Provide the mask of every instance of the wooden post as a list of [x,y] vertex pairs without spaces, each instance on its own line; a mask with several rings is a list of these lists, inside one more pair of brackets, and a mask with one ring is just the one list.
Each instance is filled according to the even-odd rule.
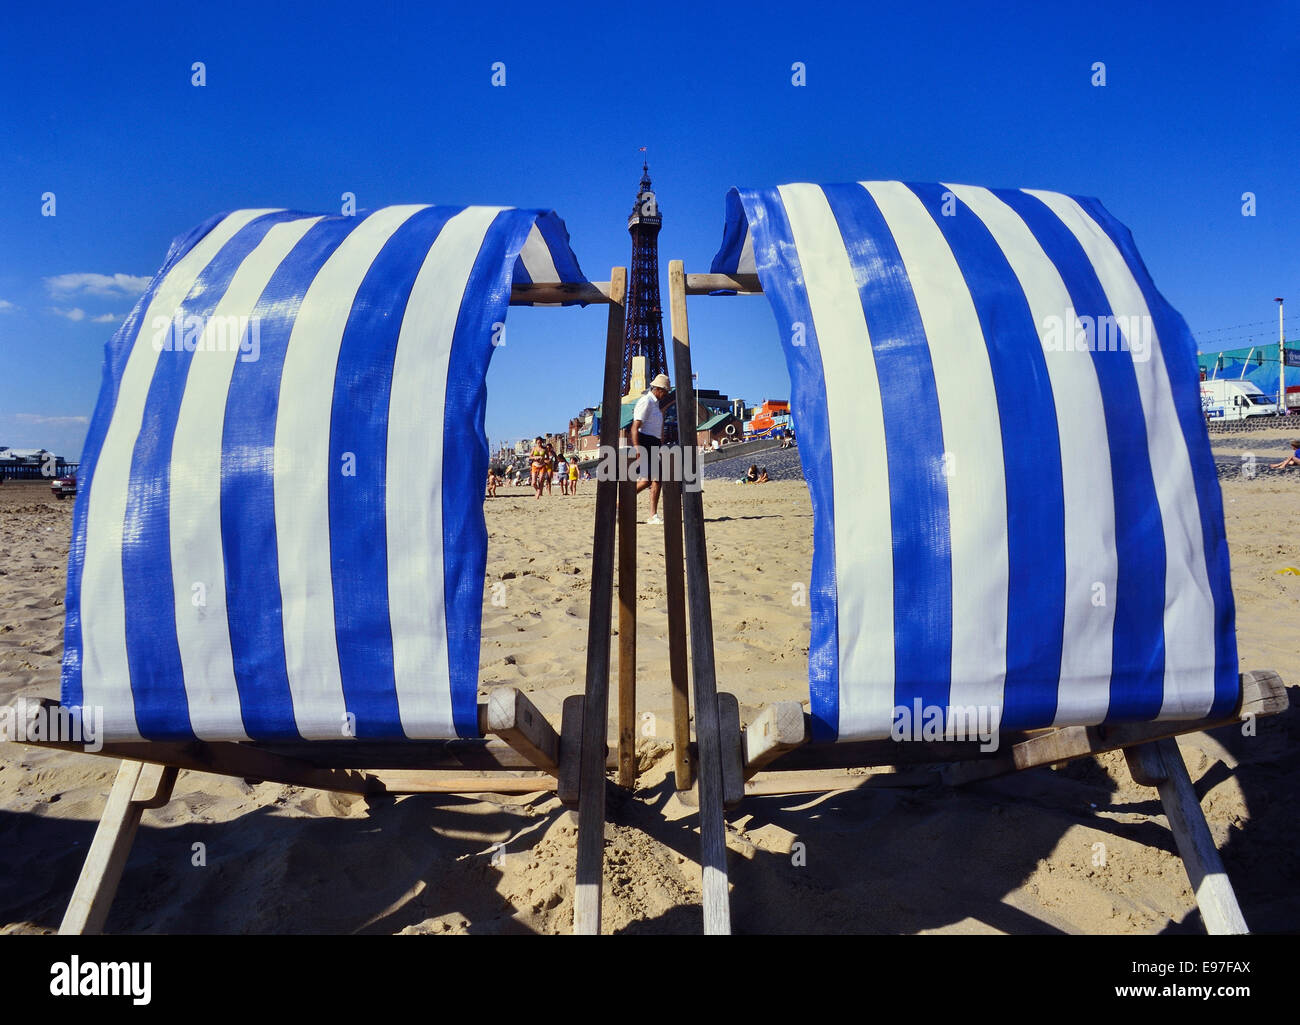
[[636,745],[636,560],[637,500],[635,480],[619,483],[618,516],[619,671],[618,783],[625,788],[633,788],[637,776]]
[[[617,480],[600,478],[598,473],[592,559],[591,589],[579,778],[579,818],[575,894],[574,931],[579,934],[600,933],[605,814],[605,768],[607,741],[609,669],[615,532],[617,509]],[[620,424],[621,403],[620,386],[625,327],[626,268],[615,268],[611,273],[600,437],[602,458],[615,458]]]
[[[698,453],[693,451],[690,463],[697,480],[684,482],[682,499],[691,646],[695,692],[695,723],[699,759],[698,772],[704,929],[706,934],[729,934],[730,926],[723,791],[721,742],[714,659],[712,625]],[[695,449],[695,391],[693,385],[686,306],[685,278],[683,261],[670,261],[671,318],[679,427],[683,458],[687,449]],[[684,457],[679,465],[687,467]]]
[[687,633],[685,601],[681,499],[681,483],[674,481],[664,481],[661,492],[665,537],[666,583],[668,622],[669,664],[672,695],[675,787],[680,791],[689,789],[693,782],[693,768],[690,750],[690,704],[687,665]]
[[1207,931],[1211,935],[1244,934],[1249,931],[1211,834],[1176,741],[1172,737],[1124,750],[1131,774],[1138,784],[1157,787],[1161,800]]

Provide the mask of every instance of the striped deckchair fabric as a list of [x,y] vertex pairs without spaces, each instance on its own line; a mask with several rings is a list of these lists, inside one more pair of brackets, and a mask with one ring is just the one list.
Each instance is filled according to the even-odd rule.
[[1196,345],[1184,321],[1155,288],[1127,230],[1095,200],[1036,190],[998,190],[960,185],[864,182],[838,185],[797,184],[729,193],[723,246],[712,265],[714,273],[756,274],[778,320],[792,383],[791,404],[814,513],[809,667],[814,739],[886,739],[902,710],[939,708],[946,728],[960,709],[989,709],[1003,730],[1146,720],[1220,718],[1231,714],[1239,695],[1233,606],[1220,491],[1199,402]]
[[62,704],[102,708],[105,740],[447,739],[479,736],[475,701],[487,537],[481,504],[488,457],[484,428],[486,366],[501,336],[512,283],[583,282],[562,221],[551,212],[507,208],[409,205],[341,217],[277,210],[243,210],[213,218],[174,243],[164,265],[107,347],[103,384],[85,445],[69,563]]

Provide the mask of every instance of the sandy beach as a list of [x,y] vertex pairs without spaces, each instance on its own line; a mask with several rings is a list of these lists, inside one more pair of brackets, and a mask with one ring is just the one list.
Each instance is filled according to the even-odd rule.
[[[936,774],[861,772],[860,786],[829,793],[750,799],[728,816],[733,926],[739,933],[1201,933],[1202,925],[1154,790],[1136,786],[1118,752],[1055,770],[1041,769],[953,790]],[[106,928],[115,933],[568,933],[572,923],[576,820],[552,794],[475,798],[436,796],[360,798],[183,772],[170,804],[146,813]],[[1234,727],[1179,739],[1193,780],[1251,929],[1266,932],[1300,929],[1300,869],[1291,799],[1300,787],[1300,643],[1300,543],[1294,535],[1300,471],[1268,472],[1288,431],[1212,438],[1222,465],[1257,452],[1251,472],[1222,472],[1242,669],[1274,669],[1291,685],[1292,711],[1260,722],[1253,738]],[[587,482],[579,495],[534,501],[527,488],[504,487],[486,505],[489,540],[488,584],[483,605],[482,687],[517,686],[558,726],[562,698],[582,691],[596,485]],[[750,487],[710,479],[705,500],[719,688],[737,694],[745,721],[773,700],[807,700],[808,609],[790,598],[809,579],[813,515],[801,480]],[[673,790],[662,527],[639,525],[638,704],[644,719],[639,790],[609,803],[603,931],[614,933],[696,932],[701,923],[695,795]],[[56,931],[116,769],[111,760],[0,743],[0,933]],[[66,562],[73,503],[55,501],[45,484],[10,482],[0,487],[0,702],[58,694]],[[204,844],[206,865],[193,865],[194,844]]]

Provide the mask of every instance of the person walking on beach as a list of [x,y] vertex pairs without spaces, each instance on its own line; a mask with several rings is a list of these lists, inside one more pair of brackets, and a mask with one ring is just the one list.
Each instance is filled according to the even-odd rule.
[[530,485],[534,490],[536,499],[540,500],[542,496],[542,475],[545,470],[546,453],[542,438],[539,436],[535,438],[534,446],[530,453]]
[[568,472],[568,464],[562,452],[558,454],[556,469],[559,479],[562,495],[569,495]]
[[569,493],[571,496],[577,494],[578,483],[579,479],[579,471],[577,459],[575,458],[569,461],[567,473],[569,484]]
[[659,459],[663,427],[663,413],[660,405],[669,390],[670,381],[666,374],[660,374],[652,381],[649,389],[638,400],[635,406],[630,431],[630,441],[634,449],[643,449],[647,470],[647,477],[637,481],[636,491],[650,490],[650,517],[647,524],[661,525],[663,521],[657,512],[661,486],[659,475]]
[[545,447],[545,484],[546,492],[549,497],[552,493],[552,487],[557,457],[555,449],[552,443],[548,442]]
[[1291,466],[1300,466],[1300,438],[1292,439],[1288,442],[1293,451],[1292,454],[1276,464],[1270,464],[1270,468],[1275,469],[1285,469]]

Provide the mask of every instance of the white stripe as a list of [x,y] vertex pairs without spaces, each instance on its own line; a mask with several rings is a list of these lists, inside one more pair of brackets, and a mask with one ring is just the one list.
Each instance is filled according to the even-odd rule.
[[[1113,484],[1101,394],[1090,352],[1044,345],[1044,355],[1056,411],[1063,474],[1066,579],[1064,641],[1055,725],[1100,723],[1108,711],[1117,570]],[[1053,318],[1062,323],[1073,306],[1061,275],[1018,215],[986,188],[944,184],[983,221],[1008,260],[1024,292],[1042,343]],[[1072,319],[1063,326],[1072,336],[1078,320]]]
[[744,244],[743,243],[736,271],[737,274],[756,274],[756,261],[754,251],[754,241],[752,232],[746,224]]
[[343,468],[329,464],[329,430],[334,393],[334,376],[344,330],[361,283],[381,249],[402,224],[425,206],[391,206],[374,212],[348,235],[317,273],[302,300],[288,343],[281,379],[275,436],[274,487],[277,546],[287,673],[297,728],[306,739],[342,739],[346,714],[335,632],[329,523],[329,481]]
[[952,602],[951,705],[1001,710],[1004,691],[1009,581],[1005,469],[998,406],[988,354],[978,315],[960,268],[944,236],[915,194],[900,182],[862,183],[877,203],[899,250],[928,341],[940,413],[946,464],[933,466],[930,473],[946,476],[951,546]]
[[[443,493],[444,408],[451,348],[464,293],[486,233],[501,208],[471,207],[449,219],[423,262],[408,300],[393,366],[387,438],[387,466],[401,468],[401,474],[389,473],[385,481],[389,613],[393,643],[394,677],[403,732],[410,738],[456,738],[451,699],[444,590]],[[477,491],[465,500],[479,500]]]
[[888,737],[892,723],[894,702],[894,632],[892,538],[884,422],[875,363],[857,284],[835,217],[822,190],[815,185],[799,184],[778,187],[801,264],[823,368],[832,451],[835,554],[839,656],[839,740]]
[[[192,726],[198,739],[246,740],[234,672],[227,612],[220,504],[223,425],[228,391],[242,334],[235,328],[227,330],[228,318],[236,324],[251,314],[271,277],[294,246],[320,217],[282,222],[273,227],[239,267],[208,322],[192,356],[175,430],[170,469],[170,541],[177,636]],[[195,604],[195,584],[203,586],[203,604]]]
[[156,290],[145,313],[124,368],[112,416],[93,473],[87,508],[85,560],[80,597],[82,636],[82,678],[84,706],[103,708],[103,733],[106,740],[141,740],[137,728],[126,647],[122,554],[124,526],[133,453],[141,427],[145,402],[160,354],[153,346],[155,320],[169,323],[205,267],[237,232],[256,218],[276,211],[268,209],[240,210],[222,220],[174,265]]
[[[1072,198],[1056,193],[1025,190],[1043,201],[1076,236],[1098,276],[1114,316],[1123,324],[1136,326],[1147,346],[1138,345],[1133,360],[1147,433],[1147,442],[1164,534],[1166,558],[1164,623],[1165,643],[1164,695],[1159,719],[1191,719],[1206,716],[1214,700],[1215,639],[1214,614],[1190,455],[1180,428],[1164,359],[1145,298],[1113,241]],[[1110,358],[1126,360],[1130,357],[1119,351]],[[1125,338],[1134,337],[1125,326]]]
[[555,266],[552,255],[538,225],[534,223],[528,235],[519,257],[523,262],[525,268],[533,284],[546,283],[558,283],[559,274]]

